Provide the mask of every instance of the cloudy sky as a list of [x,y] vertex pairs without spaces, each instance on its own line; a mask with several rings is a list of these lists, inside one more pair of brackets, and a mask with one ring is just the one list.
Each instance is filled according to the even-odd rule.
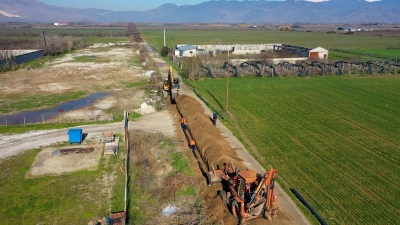
[[[141,11],[146,10],[153,9],[163,4],[168,3],[173,3],[179,6],[188,4],[193,5],[208,1],[209,0],[38,0],[44,3],[50,5],[66,7],[83,8],[93,8],[110,10],[121,11]],[[307,0],[305,1],[318,2],[325,1],[327,0]],[[379,1],[377,0],[365,0],[368,1]],[[283,1],[281,0],[273,0],[276,1]],[[265,0],[270,1],[272,0]]]

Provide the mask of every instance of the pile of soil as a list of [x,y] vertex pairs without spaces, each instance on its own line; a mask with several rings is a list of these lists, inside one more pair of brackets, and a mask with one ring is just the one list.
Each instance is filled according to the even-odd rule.
[[203,109],[199,102],[192,98],[186,95],[180,95],[176,100],[178,110],[182,116],[187,118],[188,130],[191,135],[196,142],[199,151],[204,162],[207,166],[208,170],[212,170],[213,165],[215,169],[224,167],[224,163],[231,162],[240,170],[245,170],[246,167],[226,140],[221,134],[218,128],[213,125],[211,118],[204,114]]
[[[237,155],[235,150],[231,148],[229,144],[221,134],[218,128],[213,125],[211,118],[204,114],[204,110],[198,101],[186,95],[180,95],[176,100],[177,109],[180,115],[187,118],[188,131],[196,142],[198,150],[200,153],[202,160],[208,168],[208,171],[212,170],[211,166],[213,165],[215,169],[219,168],[223,168],[224,163],[230,162],[240,170],[246,169],[246,167],[241,159]],[[200,191],[200,194],[203,198],[204,205],[208,218],[208,223],[212,224],[237,225],[237,220],[230,212],[227,206],[222,201],[218,193],[222,188],[221,184],[214,184],[208,187],[204,178],[203,187]]]

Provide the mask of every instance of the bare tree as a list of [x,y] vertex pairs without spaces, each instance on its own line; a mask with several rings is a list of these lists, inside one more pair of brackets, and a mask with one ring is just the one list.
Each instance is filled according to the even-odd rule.
[[186,57],[182,59],[182,64],[185,71],[185,73],[184,73],[187,78],[191,80],[195,80],[199,72],[199,66],[202,62],[201,58],[199,56],[195,56],[193,57]]

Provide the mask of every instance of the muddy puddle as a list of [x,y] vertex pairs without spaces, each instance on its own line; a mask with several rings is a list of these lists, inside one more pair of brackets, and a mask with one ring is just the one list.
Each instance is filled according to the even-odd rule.
[[63,113],[93,105],[96,101],[106,97],[112,95],[112,93],[106,92],[98,92],[83,98],[62,103],[52,108],[32,111],[27,111],[15,114],[5,115],[0,116],[0,125],[10,125],[27,124],[36,123],[44,121],[49,120],[57,116],[61,113]]

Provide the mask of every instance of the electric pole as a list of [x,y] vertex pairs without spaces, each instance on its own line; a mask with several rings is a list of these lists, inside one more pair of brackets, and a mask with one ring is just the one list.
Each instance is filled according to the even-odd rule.
[[229,49],[228,47],[228,52],[227,67],[227,87],[226,91],[227,89],[226,96],[226,113],[229,113],[229,107],[228,109],[229,105],[229,76],[230,78],[229,68],[230,64],[229,63]]

